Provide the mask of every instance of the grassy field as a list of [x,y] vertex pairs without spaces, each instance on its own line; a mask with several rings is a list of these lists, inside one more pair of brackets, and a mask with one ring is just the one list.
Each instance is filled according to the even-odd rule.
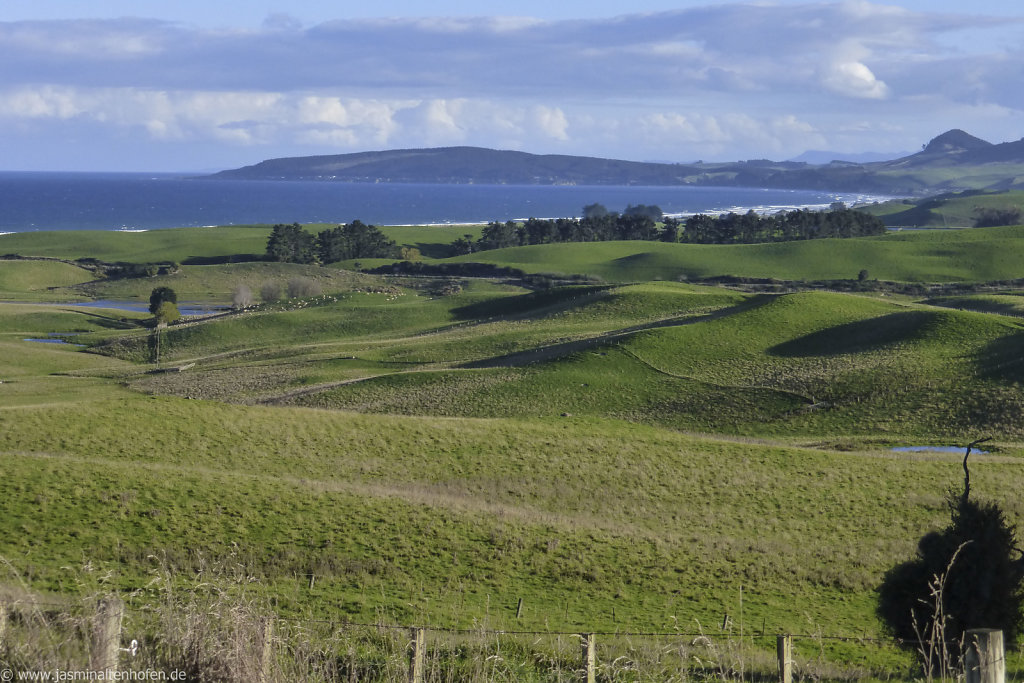
[[[143,232],[99,231],[53,231],[0,234],[0,254],[18,254],[24,256],[42,256],[72,260],[83,258],[94,258],[109,262],[121,261],[139,263],[171,262],[186,263],[193,260],[205,260],[236,255],[264,255],[271,228],[270,225],[198,227],[152,230]],[[480,226],[395,226],[382,228],[399,246],[419,247],[424,256],[441,257],[450,255],[448,245],[466,233],[479,237]],[[304,228],[313,234],[336,226],[325,224],[307,224]]]
[[448,260],[456,262],[480,262],[522,269],[527,272],[584,273],[617,282],[660,279],[701,278],[723,275],[791,280],[855,279],[861,269],[867,269],[871,278],[909,282],[965,282],[1009,279],[1021,276],[1019,264],[1024,256],[1024,227],[1010,227],[944,232],[906,232],[878,237],[838,240],[832,239],[749,245],[692,245],[651,242],[614,242],[538,245],[481,252]]
[[[632,282],[730,276],[803,280],[855,279],[862,270],[867,270],[870,278],[906,282],[973,282],[1012,279],[1021,275],[1018,265],[1024,257],[1024,226],[948,231],[910,231],[876,237],[839,240],[815,240],[767,244],[718,246],[637,242],[566,243],[491,250],[451,258],[449,242],[465,233],[476,235],[480,228],[457,226],[431,227],[396,227],[383,229],[402,246],[420,247],[426,263],[480,262],[515,268],[531,273],[587,274],[612,282]],[[200,262],[229,257],[248,262],[264,253],[269,229],[265,226],[172,229],[135,233],[84,231],[0,235],[0,252],[71,259],[91,256],[106,261],[191,263],[179,285],[192,296],[223,299],[237,281],[258,282],[302,269],[274,271],[285,264],[237,263],[197,269]],[[140,293],[149,281],[99,284],[86,292],[91,296],[124,296],[118,292],[135,287]],[[365,259],[359,264],[363,269],[392,263],[394,259]],[[331,269],[317,270],[319,277],[331,275]],[[352,263],[341,263],[332,270],[354,267]],[[315,232],[320,226],[306,226]]]
[[973,226],[979,209],[1021,209],[1024,205],[1024,191],[1015,190],[1006,192],[956,194],[930,198],[897,200],[866,206],[860,208],[883,219],[887,225],[900,226],[912,226],[938,228],[957,228]]
[[90,271],[77,266],[55,261],[27,260],[0,260],[0,300],[35,300],[48,297],[54,289],[68,287],[93,280],[94,276]]
[[[1001,504],[1014,525],[1024,521],[1024,412],[1021,309],[1015,292],[912,299],[822,292],[759,294],[643,277],[688,262],[738,273],[803,274],[860,270],[971,281],[1010,277],[1020,227],[949,234],[902,234],[867,240],[724,248],[638,243],[563,245],[492,252],[539,271],[588,272],[604,267],[605,283],[530,291],[513,282],[384,278],[342,270],[263,263],[185,266],[178,275],[80,285],[75,267],[41,261],[42,270],[0,271],[13,300],[36,298],[38,291],[142,300],[156,284],[175,287],[180,299],[221,301],[237,286],[302,276],[320,283],[323,293],[174,325],[160,332],[161,363],[152,363],[155,339],[144,315],[70,305],[0,304],[0,504],[3,584],[53,597],[116,588],[142,610],[157,576],[185,595],[204,585],[231,599],[257,599],[283,617],[555,632],[713,630],[725,615],[748,631],[881,636],[874,612],[875,590],[887,569],[911,557],[920,536],[948,522],[947,493],[961,486],[961,454],[894,454],[895,445],[959,444],[990,435],[989,455],[972,456],[972,492]],[[884,646],[867,655],[850,645],[817,643],[832,661],[865,667],[876,676],[908,671],[909,659]],[[25,341],[53,333],[75,333],[76,346]]]

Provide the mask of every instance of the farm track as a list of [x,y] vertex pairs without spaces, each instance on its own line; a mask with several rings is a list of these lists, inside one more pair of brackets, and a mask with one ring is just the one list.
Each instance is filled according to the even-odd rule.
[[593,347],[610,343],[642,331],[667,327],[674,327],[706,322],[740,313],[766,305],[781,295],[774,294],[761,294],[737,305],[717,310],[707,314],[694,316],[688,315],[672,317],[606,332],[589,338],[556,344],[466,363],[459,366],[466,369],[505,367],[519,367],[561,357]]
[[[519,367],[555,359],[597,346],[605,345],[646,330],[686,325],[709,321],[743,312],[766,305],[781,295],[774,294],[762,294],[740,304],[697,316],[677,316],[610,331],[590,337],[509,354],[450,366],[436,366],[406,370],[393,373],[379,373],[362,377],[325,383],[293,390],[258,400],[258,404],[273,405],[282,404],[299,397],[312,395],[344,386],[393,375],[432,372],[441,369],[453,371],[470,371],[479,369]],[[562,302],[542,310],[546,314],[571,307]],[[783,391],[781,393],[798,397],[803,401],[812,402],[806,397]],[[601,298],[605,293],[597,292],[585,298]],[[502,319],[517,319],[528,316],[517,315]],[[537,316],[539,310],[532,310],[529,317]],[[634,356],[638,362],[647,364],[644,360]],[[580,304],[576,300],[572,305]],[[655,371],[662,371],[652,366]]]

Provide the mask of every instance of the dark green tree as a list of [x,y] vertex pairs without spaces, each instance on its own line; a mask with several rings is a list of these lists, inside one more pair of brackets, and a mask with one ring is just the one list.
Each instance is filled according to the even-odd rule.
[[634,206],[629,204],[624,212],[624,216],[645,216],[650,218],[655,221],[661,221],[664,214],[660,207],[656,205],[646,205],[641,204]]
[[302,228],[300,224],[294,223],[289,225],[281,224],[274,225],[268,240],[266,251],[266,255],[269,260],[281,262],[307,264],[314,263],[316,259],[313,236]]
[[165,302],[169,302],[176,305],[177,301],[177,296],[175,291],[171,287],[161,286],[152,290],[149,300],[149,312],[156,315],[161,305]]
[[524,231],[518,224],[512,221],[503,222],[492,222],[485,226],[478,241],[479,249],[483,250],[505,248],[522,244],[524,237]]
[[670,217],[664,220],[662,229],[659,235],[659,241],[673,243],[679,241],[679,231],[680,223],[678,219]]
[[320,232],[316,240],[316,248],[322,263],[331,263],[344,260],[364,258],[386,258],[398,256],[398,249],[395,242],[389,239],[375,225],[368,225],[357,219],[345,225]]
[[[1001,628],[1008,644],[1012,644],[1021,633],[1022,617],[1024,565],[1014,532],[997,503],[970,500],[970,478],[967,463],[970,446],[964,460],[965,482],[963,494],[950,498],[950,523],[945,529],[925,535],[919,542],[916,558],[890,569],[880,586],[877,612],[893,635],[905,641],[906,648],[919,651],[916,642],[923,634],[942,633],[953,652],[968,628]],[[938,629],[934,629],[936,599],[940,599],[945,620]],[[938,576],[946,576],[941,594],[936,598],[933,592]],[[942,662],[932,661],[924,664],[936,671]]]
[[974,227],[989,227],[1013,225],[1017,225],[1021,223],[1022,213],[1021,209],[1017,207],[1001,208],[989,208],[977,207],[974,211],[975,216]]
[[596,219],[598,220],[606,218],[609,214],[608,208],[599,203],[593,203],[583,207],[582,212],[583,219]]

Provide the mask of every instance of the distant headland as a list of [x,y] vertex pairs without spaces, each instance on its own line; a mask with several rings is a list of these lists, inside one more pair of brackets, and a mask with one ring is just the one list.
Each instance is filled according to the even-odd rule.
[[997,190],[1024,189],[1024,140],[994,144],[955,128],[931,140],[920,152],[892,160],[860,163],[838,159],[822,165],[795,161],[752,160],[731,162],[653,163],[567,155],[543,155],[475,147],[452,147],[394,150],[271,159],[249,166],[215,173],[214,178],[274,180],[315,180],[348,182],[401,183],[543,185],[588,185],[723,186],[824,190],[910,196],[964,190]]

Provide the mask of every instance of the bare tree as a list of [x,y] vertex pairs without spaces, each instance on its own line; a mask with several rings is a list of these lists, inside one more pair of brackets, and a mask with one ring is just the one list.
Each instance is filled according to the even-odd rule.
[[275,281],[268,281],[263,284],[260,289],[260,298],[265,303],[273,303],[280,300],[282,292],[282,288],[280,283]]
[[251,290],[246,284],[240,284],[234,290],[232,298],[232,307],[237,310],[248,308],[254,305],[254,298]]

